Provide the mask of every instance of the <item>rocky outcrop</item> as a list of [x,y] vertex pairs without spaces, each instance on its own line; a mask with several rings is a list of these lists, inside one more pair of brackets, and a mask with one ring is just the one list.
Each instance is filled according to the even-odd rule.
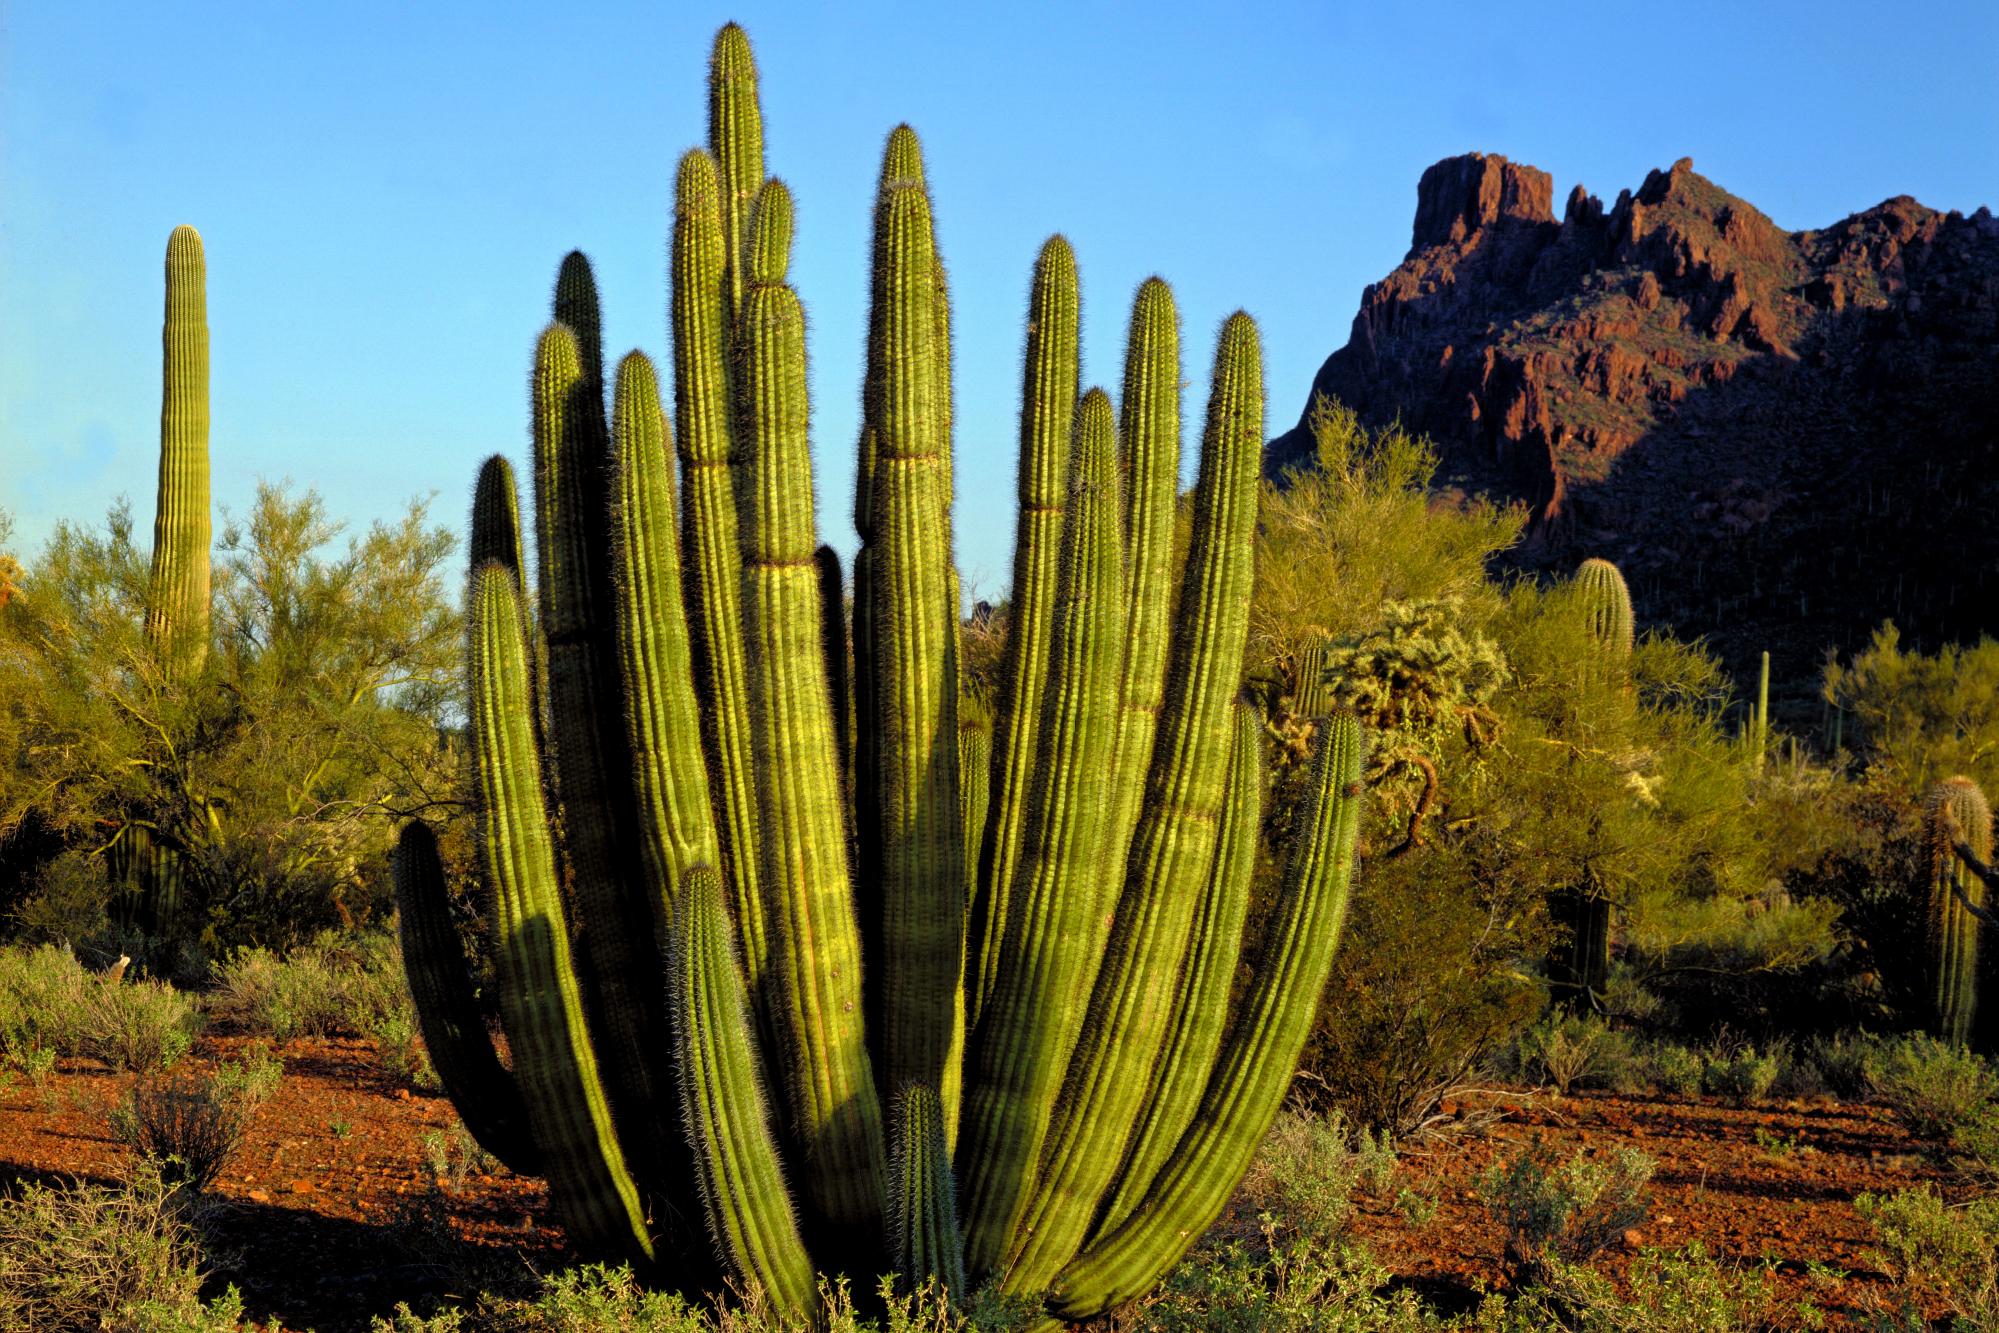
[[[1651,616],[1692,632],[1735,633],[1752,601],[1838,642],[1890,615],[1952,637],[1999,626],[1999,597],[1986,595],[1999,555],[1972,527],[1971,505],[1995,500],[1993,422],[1999,420],[1999,224],[1985,208],[1968,217],[1897,197],[1822,230],[1790,233],[1680,160],[1606,206],[1578,185],[1555,220],[1548,174],[1496,155],[1472,154],[1434,164],[1420,178],[1411,250],[1399,268],[1365,290],[1346,346],[1326,360],[1312,387],[1379,424],[1396,418],[1438,441],[1448,487],[1527,503],[1532,515],[1526,561],[1560,565],[1592,552],[1621,560],[1639,590],[1656,589]],[[1309,398],[1299,426],[1270,443],[1273,473],[1310,457]],[[1956,551],[1954,561],[1917,557],[1921,544]]]

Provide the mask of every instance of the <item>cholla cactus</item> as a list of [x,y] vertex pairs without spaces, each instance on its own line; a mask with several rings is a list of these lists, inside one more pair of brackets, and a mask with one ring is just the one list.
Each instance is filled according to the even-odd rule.
[[[733,24],[718,35],[711,77],[711,147],[680,162],[672,253],[673,422],[645,356],[620,361],[607,420],[591,349],[597,304],[586,263],[567,261],[533,372],[538,631],[530,635],[504,468],[483,479],[469,619],[471,763],[512,1084],[571,1238],[584,1250],[632,1258],[685,1287],[756,1283],[791,1318],[808,1318],[819,1272],[999,1286],[1042,1298],[1050,1316],[1083,1319],[1146,1290],[1218,1214],[1281,1102],[1316,1010],[1344,913],[1359,817],[1363,733],[1350,715],[1327,725],[1263,961],[1232,1025],[1220,1022],[1237,958],[1261,800],[1255,724],[1239,704],[1264,418],[1259,335],[1246,314],[1225,322],[1215,362],[1185,565],[1171,559],[1180,450],[1178,316],[1164,282],[1143,283],[1133,306],[1122,404],[1078,383],[1078,273],[1065,240],[1043,246],[1030,295],[1015,579],[996,707],[965,701],[952,520],[949,307],[917,138],[904,126],[888,137],[877,200],[854,567],[851,712],[838,699],[847,628],[816,530],[801,305],[788,280],[791,197],[763,172],[754,63]],[[436,911],[434,846],[412,828],[398,862],[405,911]],[[494,1064],[468,1050],[438,1062],[475,1131],[505,1137],[475,1103]],[[425,1006],[456,1006],[468,982],[426,954]],[[427,1023],[445,1042],[482,1042],[467,1023]]]

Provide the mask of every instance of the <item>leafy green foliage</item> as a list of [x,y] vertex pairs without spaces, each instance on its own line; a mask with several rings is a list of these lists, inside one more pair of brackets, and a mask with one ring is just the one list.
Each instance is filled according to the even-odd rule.
[[1479,1176],[1477,1192],[1492,1216],[1505,1228],[1505,1255],[1519,1275],[1538,1275],[1552,1262],[1574,1264],[1587,1261],[1644,1220],[1648,1213],[1647,1188],[1657,1164],[1643,1153],[1627,1148],[1594,1157],[1580,1152],[1558,1165],[1545,1145],[1536,1140],[1507,1161],[1495,1163]]
[[136,825],[180,858],[195,911],[187,930],[214,946],[256,941],[281,945],[380,912],[387,896],[386,857],[396,818],[423,809],[452,807],[457,765],[439,730],[455,713],[459,623],[442,586],[455,538],[427,524],[423,503],[327,555],[341,531],[317,496],[265,485],[244,522],[227,524],[217,547],[212,647],[200,672],[183,678],[161,669],[144,636],[147,557],[134,545],[130,509],[114,508],[103,530],[61,524],[0,611],[0,737],[8,740],[0,784],[0,899],[17,917],[79,939],[100,926],[86,897],[71,891],[67,924],[36,889],[32,865],[8,863],[23,826],[42,828],[62,843],[101,857]]
[[1831,661],[1826,669],[1823,694],[1827,702],[1853,716],[1845,734],[1864,763],[1912,794],[1952,774],[1967,774],[1989,791],[1999,784],[1999,641],[1984,637],[1970,648],[1947,643],[1932,656],[1903,649],[1898,629],[1890,621],[1877,629],[1869,646],[1846,664]]

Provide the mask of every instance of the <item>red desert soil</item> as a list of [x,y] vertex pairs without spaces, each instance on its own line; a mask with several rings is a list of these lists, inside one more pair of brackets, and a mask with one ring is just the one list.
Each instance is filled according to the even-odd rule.
[[[1474,1179],[1487,1164],[1540,1136],[1559,1156],[1631,1145],[1658,1159],[1651,1216],[1632,1243],[1673,1247],[1698,1238],[1722,1260],[1751,1266],[1770,1259],[1786,1304],[1809,1297],[1838,1324],[1866,1309],[1887,1280],[1868,1263],[1868,1229],[1850,1206],[1855,1194],[1935,1182],[1954,1196],[1952,1182],[1880,1107],[1830,1101],[1738,1108],[1695,1098],[1581,1093],[1562,1098],[1524,1095],[1506,1118],[1486,1131],[1405,1153],[1396,1184],[1436,1199],[1435,1214],[1415,1226],[1387,1198],[1363,1202],[1359,1233],[1404,1281],[1447,1309],[1470,1307],[1477,1287],[1503,1288],[1502,1238],[1473,1196]],[[398,1301],[468,1291],[472,1282],[512,1283],[566,1261],[542,1183],[506,1174],[472,1175],[443,1195],[436,1193],[421,1139],[455,1120],[447,1100],[400,1087],[382,1073],[366,1040],[299,1039],[280,1047],[286,1076],[215,1187],[209,1230],[220,1280],[234,1281],[266,1332],[359,1330]],[[39,1089],[19,1077],[0,1090],[0,1180],[121,1179],[130,1169],[130,1151],[109,1132],[108,1115],[131,1082],[91,1060],[64,1061]],[[192,1061],[202,1068],[235,1055],[245,1039],[213,1030],[198,1042]],[[1807,1263],[1827,1265],[1850,1275],[1828,1289],[1811,1281]]]

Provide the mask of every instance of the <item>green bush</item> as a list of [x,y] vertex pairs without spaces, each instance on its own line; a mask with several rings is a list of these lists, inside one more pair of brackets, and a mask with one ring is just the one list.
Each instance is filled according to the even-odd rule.
[[201,1252],[194,1229],[159,1172],[143,1167],[128,1184],[64,1189],[30,1184],[0,1206],[0,1329],[102,1329],[125,1333],[234,1333],[242,1308],[233,1288],[210,1304],[200,1302]]
[[1552,1011],[1520,1035],[1515,1058],[1520,1074],[1536,1082],[1553,1086],[1563,1095],[1577,1087],[1618,1087],[1630,1091],[1635,1055],[1629,1035],[1611,1028],[1601,1017]]
[[1889,1052],[1894,1043],[1861,1031],[1813,1036],[1805,1042],[1801,1058],[1810,1060],[1817,1068],[1824,1087],[1833,1094],[1846,1098],[1858,1098],[1874,1093]]
[[1762,1100],[1769,1092],[1778,1077],[1779,1061],[1776,1055],[1747,1044],[1736,1046],[1721,1046],[1707,1056],[1702,1064],[1701,1090],[1708,1095],[1724,1098],[1741,1107]]
[[31,949],[13,948],[0,949],[0,1052],[16,1058],[39,1049],[66,1056],[84,1053],[88,1028],[88,1010],[95,979],[68,951],[48,944]]
[[1964,1049],[1920,1033],[1888,1046],[1873,1079],[1875,1092],[1896,1111],[1914,1136],[1947,1143],[1961,1136],[1964,1130],[1999,1114],[1999,1077],[1987,1060]]
[[1668,1040],[1651,1042],[1642,1053],[1641,1063],[1646,1081],[1660,1091],[1684,1096],[1699,1093],[1702,1084],[1703,1062],[1700,1056],[1685,1046]]
[[1629,1296],[1622,1296],[1610,1278],[1586,1266],[1558,1261],[1548,1265],[1539,1284],[1521,1293],[1495,1324],[1509,1333],[1741,1333],[1770,1327],[1777,1308],[1769,1273],[1755,1269],[1743,1269],[1718,1261],[1697,1241],[1678,1251],[1644,1250],[1634,1259],[1627,1273]]
[[1287,1109],[1277,1117],[1240,1188],[1239,1198],[1254,1211],[1274,1216],[1286,1231],[1326,1241],[1343,1236],[1354,1211],[1356,1190],[1383,1194],[1394,1177],[1398,1160],[1387,1134],[1351,1128],[1337,1112],[1321,1117]]
[[144,1074],[168,1069],[187,1053],[204,1020],[194,999],[163,982],[147,979],[124,983],[107,978],[98,979],[85,1009],[89,1050],[116,1070],[129,1070]]
[[1551,1262],[1583,1263],[1643,1221],[1648,1213],[1647,1189],[1657,1163],[1645,1154],[1626,1148],[1595,1158],[1580,1152],[1557,1166],[1548,1148],[1537,1140],[1507,1161],[1493,1163],[1477,1180],[1477,1194],[1491,1216],[1503,1226],[1506,1237],[1505,1253],[1518,1278],[1537,1277]]
[[1919,1318],[1918,1311],[1939,1306],[1954,1316],[1953,1328],[1969,1331],[1999,1327],[1999,1199],[1980,1199],[1958,1206],[1949,1205],[1927,1184],[1919,1190],[1902,1190],[1890,1195],[1863,1194],[1855,1200],[1855,1208],[1873,1229],[1879,1247],[1871,1259],[1897,1281],[1902,1314]]
[[407,989],[396,936],[381,930],[349,935],[329,931],[283,956],[257,946],[236,951],[218,970],[218,984],[209,1004],[215,1013],[282,1042],[301,1036],[353,1035],[373,1040],[383,1068],[395,1079],[422,1085],[435,1083]]

